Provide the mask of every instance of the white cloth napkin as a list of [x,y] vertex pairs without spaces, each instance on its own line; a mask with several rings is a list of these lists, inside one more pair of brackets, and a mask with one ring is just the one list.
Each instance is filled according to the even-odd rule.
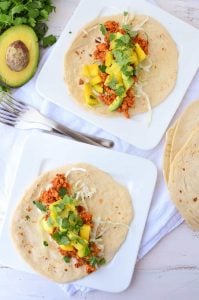
[[[114,140],[115,144],[114,150],[136,155],[147,158],[154,162],[158,169],[158,178],[152,203],[141,244],[138,256],[139,260],[156,245],[160,240],[162,238],[176,227],[183,221],[171,201],[165,184],[163,179],[162,170],[162,161],[164,138],[157,147],[150,151],[143,151],[136,148],[116,137],[100,129],[72,114],[59,108],[59,107],[42,99],[35,91],[35,81],[37,76],[33,76],[35,77],[28,83],[14,92],[15,97],[38,108],[43,113],[49,117],[58,121],[74,129],[90,134],[96,135]],[[7,190],[3,188],[6,180],[8,188],[10,185],[11,174],[16,169],[18,161],[17,158],[25,137],[30,133],[18,131],[15,129],[0,124],[0,135],[1,139],[0,154],[0,208],[5,211],[6,207],[5,200],[7,196]],[[199,97],[199,89],[197,85],[199,82],[199,72],[195,77],[184,98],[180,107],[178,110],[174,119],[180,114],[189,103]],[[83,293],[89,291],[90,289],[73,284],[61,285],[61,288],[67,293],[71,295],[80,289]],[[38,69],[40,69],[47,57],[51,49],[46,52],[41,61]],[[7,164],[7,173],[5,170]]]

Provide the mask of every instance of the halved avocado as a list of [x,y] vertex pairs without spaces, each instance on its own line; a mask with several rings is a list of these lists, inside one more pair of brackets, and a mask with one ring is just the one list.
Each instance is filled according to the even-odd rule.
[[0,81],[10,87],[18,87],[26,83],[34,74],[37,68],[38,63],[39,59],[39,47],[38,40],[37,36],[32,28],[26,25],[17,25],[10,28],[3,33],[0,37]]

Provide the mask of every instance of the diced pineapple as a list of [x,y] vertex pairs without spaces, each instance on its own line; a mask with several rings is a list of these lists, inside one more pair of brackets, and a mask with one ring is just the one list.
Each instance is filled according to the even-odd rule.
[[82,69],[82,75],[86,77],[93,77],[97,76],[99,72],[98,65],[99,64],[92,64],[88,65],[84,65]]
[[139,62],[142,62],[146,57],[147,56],[143,50],[137,42],[135,45],[135,50],[137,54]]
[[101,93],[103,93],[103,87],[99,84],[97,84],[93,86],[93,88],[96,92]]
[[80,236],[84,239],[88,241],[89,239],[91,229],[90,225],[84,224],[80,229]]
[[69,244],[70,245],[60,245],[60,248],[65,251],[73,251],[74,249],[74,247],[73,246]]
[[107,67],[111,66],[113,60],[113,56],[111,52],[112,51],[108,51],[106,52],[105,63],[106,68]]
[[100,76],[98,75],[96,76],[91,79],[89,80],[91,81],[89,81],[92,86],[93,86],[102,82],[102,80]]

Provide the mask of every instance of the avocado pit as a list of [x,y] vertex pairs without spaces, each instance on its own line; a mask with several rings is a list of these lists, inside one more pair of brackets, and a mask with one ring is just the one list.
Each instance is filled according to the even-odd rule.
[[12,71],[19,72],[26,68],[29,62],[29,51],[25,44],[22,41],[18,40],[16,41],[15,41],[8,46],[6,53],[6,63],[7,65]]

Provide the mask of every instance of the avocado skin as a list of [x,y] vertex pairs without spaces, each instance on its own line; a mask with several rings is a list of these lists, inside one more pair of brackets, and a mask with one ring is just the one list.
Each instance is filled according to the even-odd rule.
[[[36,72],[39,60],[39,45],[37,36],[33,29],[29,26],[25,25],[17,25],[11,27],[4,32],[0,37],[0,82],[5,85],[12,88],[20,87],[32,78],[35,73]],[[22,41],[25,44],[29,51],[30,56],[30,60],[26,68],[21,71],[17,72],[12,70],[7,66],[5,56],[6,58],[6,53],[7,49],[11,44],[18,40]]]

